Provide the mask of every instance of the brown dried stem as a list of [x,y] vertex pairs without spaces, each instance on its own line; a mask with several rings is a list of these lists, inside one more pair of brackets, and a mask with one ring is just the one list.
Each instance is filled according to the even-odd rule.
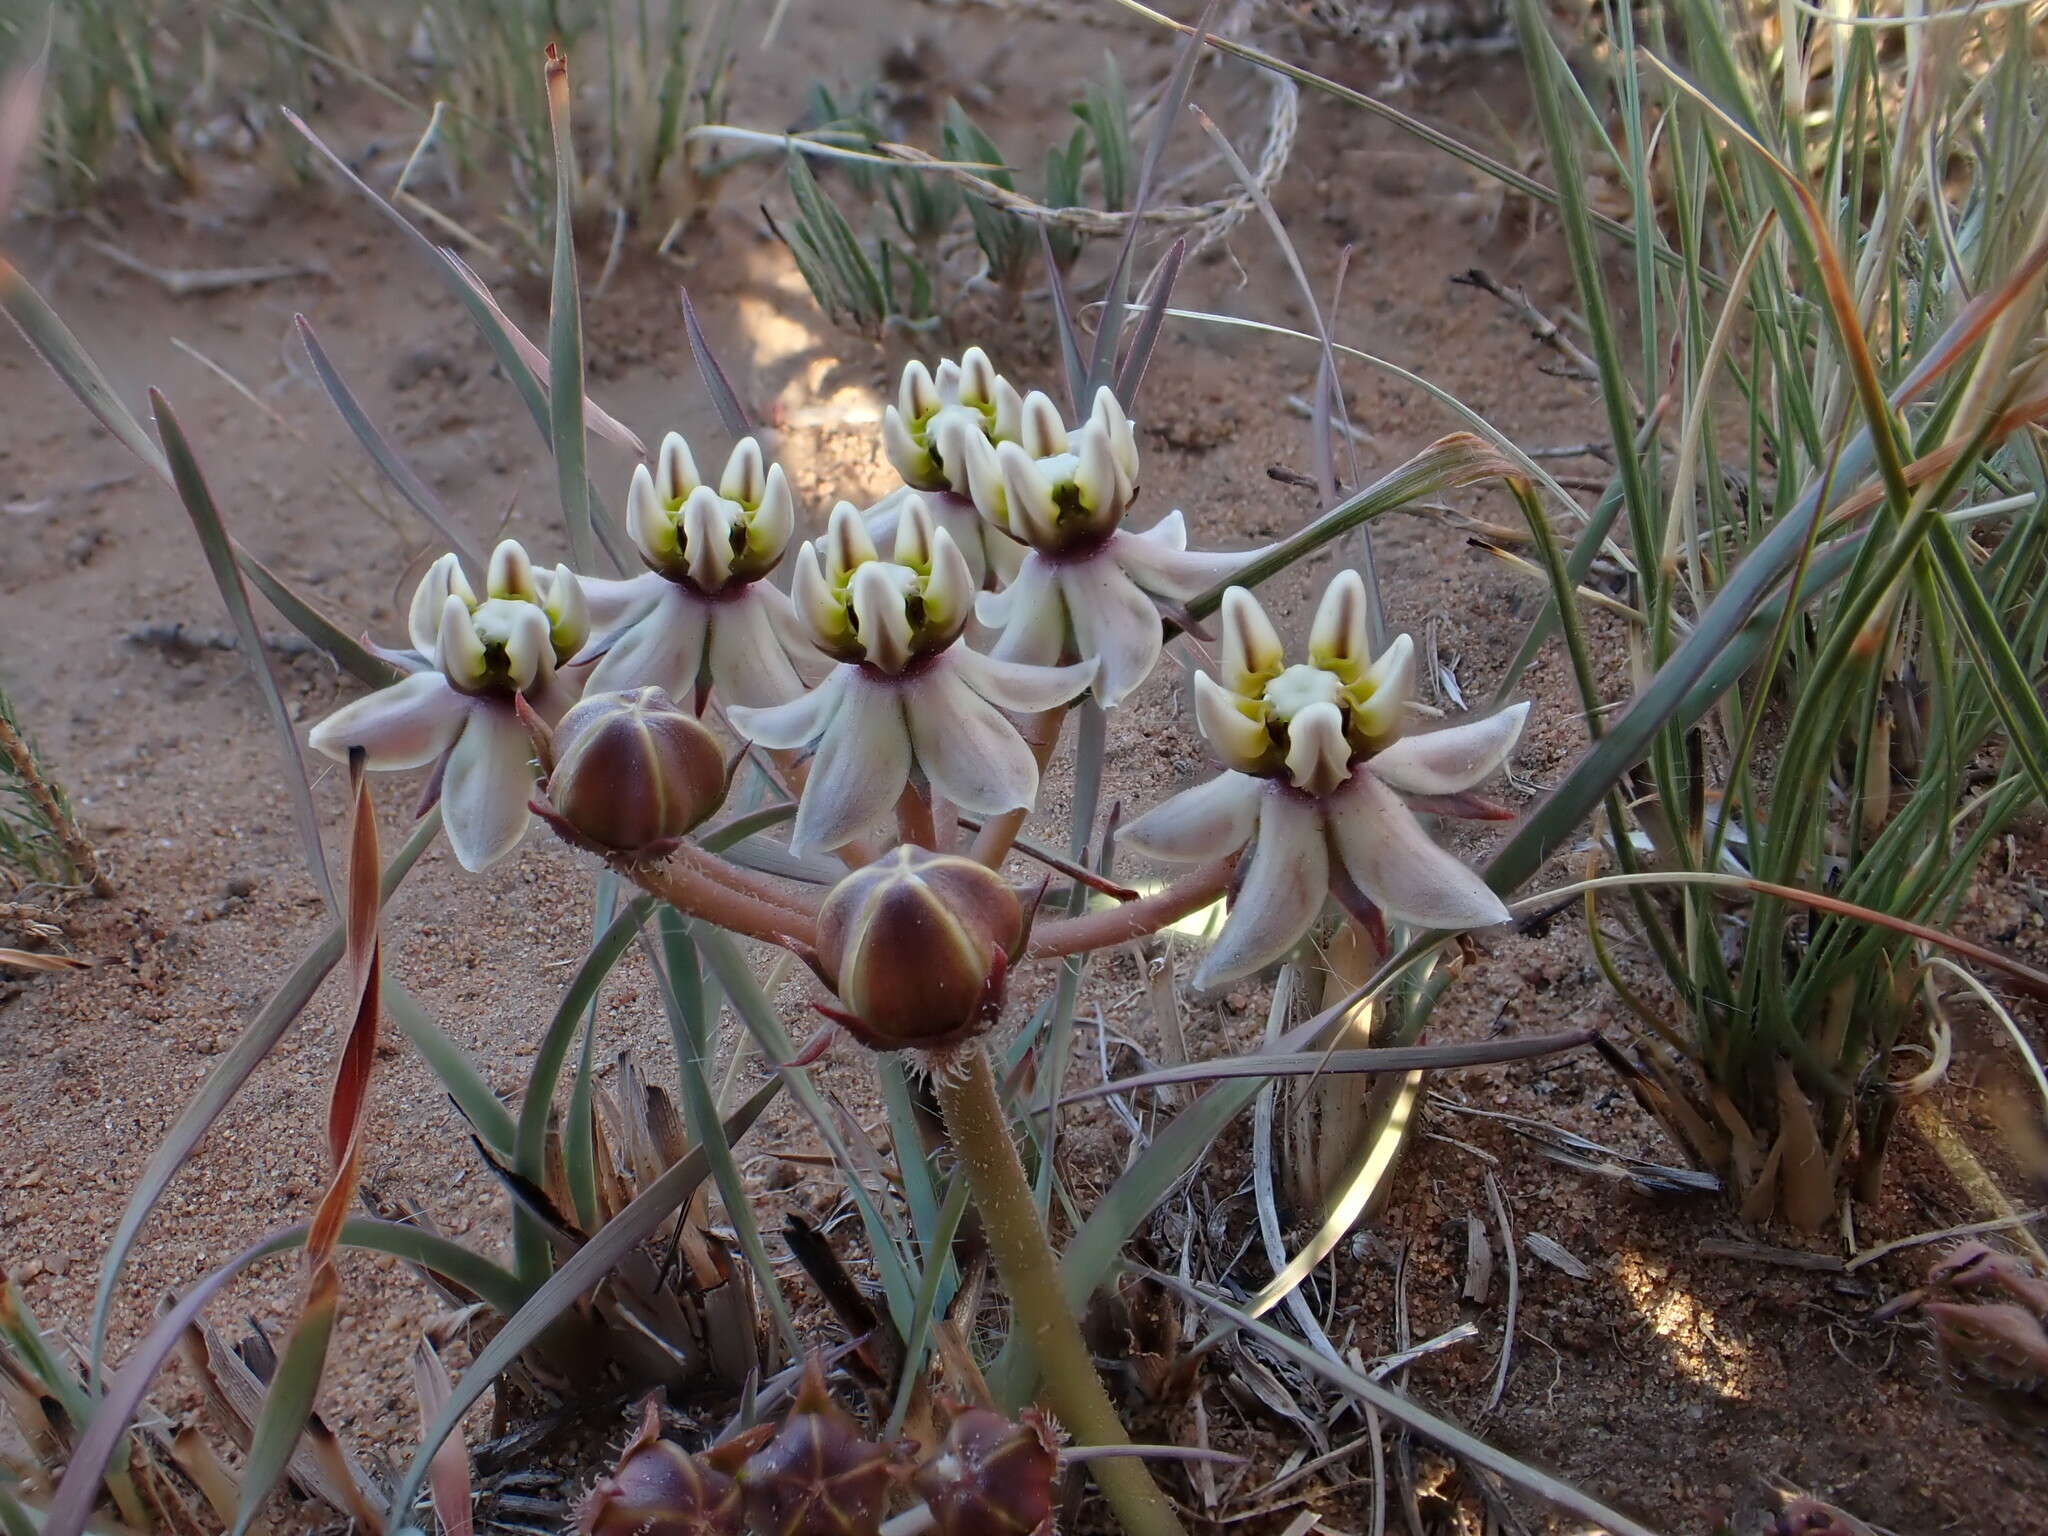
[[0,753],[5,755],[39,815],[55,835],[74,871],[88,884],[95,895],[108,896],[112,888],[102,870],[99,858],[51,787],[32,751],[4,714],[0,712]]

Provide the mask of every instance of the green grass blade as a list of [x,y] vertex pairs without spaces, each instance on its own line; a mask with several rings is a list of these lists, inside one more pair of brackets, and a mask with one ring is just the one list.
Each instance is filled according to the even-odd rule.
[[[642,896],[627,904],[610,923],[589,950],[565,992],[536,1052],[517,1122],[514,1164],[516,1171],[536,1187],[544,1183],[547,1126],[560,1076],[585,1014],[602,985],[654,908],[654,898]],[[522,1212],[514,1210],[516,1267],[524,1282],[537,1285],[545,1278],[548,1259],[547,1236]]]
[[331,1264],[323,1264],[315,1273],[304,1306],[289,1335],[267,1390],[238,1482],[239,1506],[232,1536],[244,1536],[262,1514],[270,1495],[283,1475],[315,1404],[339,1306],[338,1274]]
[[673,907],[663,907],[657,915],[661,963],[655,966],[669,1018],[686,1123],[694,1140],[705,1149],[718,1195],[792,1359],[801,1357],[805,1349],[754,1215],[752,1201],[717,1112],[717,1097],[710,1078],[716,1064],[712,1027],[717,1011],[707,1004],[695,945],[686,920]]
[[596,557],[587,457],[584,403],[585,374],[582,325],[573,228],[575,189],[567,65],[551,44],[545,73],[555,154],[555,226],[548,351],[550,420],[549,427],[572,562],[577,570],[595,571]]
[[235,541],[235,562],[243,574],[300,634],[328,655],[339,667],[372,689],[390,686],[408,675],[400,667],[378,656],[343,630],[336,622]]
[[245,660],[264,699],[278,736],[286,768],[286,788],[291,798],[308,867],[331,912],[336,902],[294,721],[269,666],[259,630],[243,586],[232,545],[198,463],[166,399],[153,389],[150,396],[162,447],[179,496],[191,520],[236,634]]
[[468,1053],[451,1038],[414,995],[386,974],[382,982],[382,998],[387,1012],[422,1056],[475,1131],[494,1152],[509,1157],[515,1144],[515,1122]]
[[481,575],[485,569],[484,556],[454,525],[442,503],[374,423],[327,354],[307,318],[302,314],[294,316],[297,331],[319,380],[343,420],[378,469],[413,508],[469,566],[472,572]]
[[[660,1175],[560,1267],[501,1328],[461,1376],[450,1399],[425,1434],[392,1499],[393,1527],[407,1524],[441,1443],[457,1428],[491,1383],[568,1310],[686,1203],[709,1173],[709,1156],[701,1145]],[[730,1143],[742,1137],[782,1088],[781,1079],[759,1088],[723,1125]]]
[[29,344],[98,421],[167,485],[173,482],[169,464],[136,416],[128,410],[84,347],[17,269],[0,257],[0,303]]

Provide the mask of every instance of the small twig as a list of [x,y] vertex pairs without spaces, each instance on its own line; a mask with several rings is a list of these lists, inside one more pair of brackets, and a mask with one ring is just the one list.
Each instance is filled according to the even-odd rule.
[[298,277],[327,275],[324,267],[297,264],[273,264],[257,266],[197,269],[172,269],[155,266],[108,242],[87,237],[84,242],[118,265],[155,281],[174,297],[204,295]]
[[1486,1175],[1487,1190],[1495,1218],[1502,1231],[1506,1278],[1506,1306],[1498,1368],[1486,1407],[1489,1412],[1498,1407],[1502,1399],[1512,1362],[1519,1303],[1519,1266],[1516,1241],[1504,1194],[1497,1176],[1489,1169]]
[[[1143,895],[1140,891],[1114,882],[1037,843],[1017,837],[1011,843],[1012,850],[1090,888],[1122,902],[1137,901]],[[986,824],[984,819],[962,814],[957,816],[958,824],[970,832],[980,833]]]
[[1836,1256],[1717,1238],[1709,1238],[1699,1241],[1696,1251],[1705,1256],[1746,1260],[1823,1273],[1843,1273],[1845,1268],[1844,1261]]
[[7,759],[38,815],[58,841],[74,872],[99,896],[110,895],[111,888],[96,853],[50,785],[31,750],[4,713],[0,711],[0,755]]
[[1586,381],[1597,381],[1600,373],[1594,360],[1574,343],[1565,331],[1534,304],[1520,287],[1505,288],[1482,269],[1474,267],[1450,279],[1452,284],[1472,287],[1490,295],[1514,311],[1531,326],[1534,340],[1553,348],[1576,368]]
[[2025,1226],[2048,1218],[2048,1207],[2042,1207],[2004,1218],[1973,1223],[1913,1235],[1885,1242],[1857,1253],[1842,1266],[1846,1272],[1854,1272],[1897,1251],[1954,1238],[1973,1236]]

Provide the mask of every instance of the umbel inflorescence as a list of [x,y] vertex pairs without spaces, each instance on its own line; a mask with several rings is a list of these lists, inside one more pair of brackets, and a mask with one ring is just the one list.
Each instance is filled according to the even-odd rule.
[[[1169,613],[1228,580],[1264,551],[1192,551],[1180,511],[1133,528],[1142,471],[1133,423],[1107,387],[1072,426],[1043,392],[1020,393],[973,347],[959,361],[908,365],[884,418],[884,448],[904,484],[867,509],[841,500],[809,543],[788,478],[751,437],[737,443],[714,483],[675,433],[631,476],[624,522],[647,571],[622,581],[535,567],[515,541],[497,548],[478,594],[453,554],[431,567],[410,610],[406,680],[337,711],[311,733],[315,749],[390,770],[431,765],[455,856],[478,871],[511,854],[536,808],[573,840],[642,875],[673,854],[680,870],[658,892],[698,916],[796,947],[838,991],[857,1035],[878,1046],[955,1042],[993,1016],[1006,966],[1028,954],[1031,914],[989,920],[1009,899],[995,873],[1037,795],[1064,709],[1083,698],[1116,712],[1162,658]],[[1225,591],[1215,672],[1195,677],[1195,719],[1225,771],[1137,817],[1124,844],[1165,863],[1239,861],[1229,918],[1196,978],[1217,985],[1282,958],[1309,932],[1330,897],[1376,933],[1388,918],[1429,928],[1483,927],[1506,917],[1497,895],[1432,841],[1414,813],[1497,815],[1471,791],[1501,766],[1520,735],[1526,705],[1423,734],[1412,732],[1413,645],[1405,635],[1371,655],[1364,582],[1348,570],[1328,584],[1300,661],[1293,661],[1249,590]],[[713,710],[746,744],[769,754],[797,798],[788,840],[796,855],[835,854],[849,866],[845,890],[822,899],[739,869],[685,841],[725,798]],[[892,983],[895,955],[950,971]],[[961,818],[983,828],[967,848]],[[964,899],[984,883],[1006,894]]]

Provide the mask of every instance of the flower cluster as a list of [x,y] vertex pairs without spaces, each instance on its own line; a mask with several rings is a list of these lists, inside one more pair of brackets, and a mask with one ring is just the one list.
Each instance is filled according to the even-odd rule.
[[[1191,552],[1180,512],[1131,529],[1141,470],[1135,426],[1112,391],[1099,390],[1076,426],[1041,392],[1019,392],[977,347],[932,369],[910,363],[884,416],[883,440],[903,486],[866,510],[841,501],[810,543],[786,474],[751,436],[737,442],[714,483],[675,433],[630,477],[624,522],[646,571],[620,580],[537,569],[515,541],[498,546],[478,594],[453,554],[432,565],[411,604],[405,681],[338,711],[312,732],[315,749],[382,769],[431,766],[456,858],[480,870],[514,849],[536,808],[570,839],[628,864],[660,859],[723,802],[724,752],[702,716],[715,698],[732,730],[778,759],[800,794],[789,841],[795,854],[851,849],[895,815],[907,827],[933,825],[936,807],[987,818],[1031,810],[1059,709],[1089,691],[1105,710],[1120,707],[1151,673],[1183,605],[1237,576],[1263,552]],[[1219,671],[1195,678],[1197,721],[1227,771],[1137,819],[1125,843],[1159,860],[1216,861],[1247,847],[1228,924],[1196,978],[1209,985],[1269,964],[1301,941],[1331,893],[1361,919],[1454,928],[1499,922],[1505,910],[1480,879],[1435,846],[1410,811],[1492,815],[1469,791],[1501,765],[1519,734],[1524,707],[1428,734],[1409,732],[1413,649],[1406,637],[1370,656],[1364,583],[1349,571],[1330,584],[1302,662],[1291,665],[1259,603],[1240,586],[1224,592]],[[1023,924],[1008,888],[904,855],[840,901],[916,946],[924,935],[960,964],[935,968],[928,997],[828,950],[819,921],[817,961],[875,1041],[934,1045],[972,1031],[1000,997],[1003,966],[1021,953]],[[788,592],[769,579],[788,559]]]
[[957,1409],[943,1443],[919,1463],[909,1442],[883,1444],[867,1439],[856,1420],[832,1400],[815,1358],[806,1367],[800,1389],[781,1425],[762,1425],[695,1455],[661,1436],[658,1409],[650,1398],[638,1432],[611,1473],[598,1481],[580,1509],[578,1527],[586,1536],[875,1536],[900,1488],[921,1499],[937,1536],[1050,1536],[1059,1458],[1048,1424],[1028,1409],[1019,1423],[986,1408]]
[[1408,735],[1414,666],[1413,641],[1402,635],[1376,659],[1369,652],[1366,590],[1355,570],[1333,579],[1314,618],[1306,661],[1289,665],[1279,636],[1255,598],[1243,588],[1230,588],[1223,602],[1219,676],[1197,675],[1197,722],[1227,771],[1147,812],[1124,831],[1123,842],[1141,853],[1166,861],[1207,861],[1253,845],[1222,934],[1195,974],[1196,986],[1213,986],[1284,957],[1305,936],[1331,894],[1373,928],[1389,916],[1433,930],[1483,927],[1507,920],[1507,909],[1478,876],[1434,843],[1409,808],[1490,819],[1498,810],[1467,793],[1499,769],[1521,734],[1527,704],[1441,730]]

